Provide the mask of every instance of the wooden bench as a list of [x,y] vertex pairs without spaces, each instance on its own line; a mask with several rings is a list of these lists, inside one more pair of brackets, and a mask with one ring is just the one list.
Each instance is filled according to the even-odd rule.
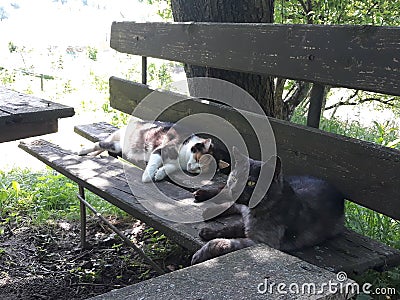
[[10,90],[4,87],[0,86],[0,143],[16,140],[29,137],[53,133],[58,131],[58,119],[61,118],[70,117],[74,115],[74,109],[67,106],[21,93]]
[[[399,62],[395,57],[400,49],[399,45],[393,42],[398,40],[400,29],[383,27],[279,25],[264,24],[144,23],[121,22],[112,24],[111,47],[121,52],[225,69],[272,75],[333,85],[400,95],[400,73],[398,69]],[[400,186],[399,181],[400,151],[370,143],[275,119],[269,118],[276,139],[277,151],[283,161],[285,174],[308,174],[326,179],[339,187],[348,199],[395,219],[400,220]],[[161,218],[146,210],[137,200],[153,197],[140,181],[142,171],[137,169],[137,179],[132,190],[126,181],[120,160],[110,157],[81,157],[43,140],[27,144],[20,144],[21,148],[74,181],[81,187],[89,190],[160,231],[181,245],[195,252],[205,243],[197,235],[204,223],[174,223]],[[303,260],[331,271],[345,271],[349,274],[358,274],[368,269],[383,270],[400,264],[400,252],[392,248],[347,229],[343,235],[316,247],[290,253]],[[219,103],[191,99],[174,106],[162,114],[161,120],[174,122],[193,113],[208,112],[226,119],[238,128],[248,145],[259,145],[252,131],[237,111]],[[154,91],[146,85],[110,77],[110,106],[129,114],[149,93],[167,100],[187,96],[161,91]],[[117,129],[103,122],[75,127],[77,132],[92,141],[97,141]],[[165,181],[156,184],[160,190],[177,201],[186,201],[193,198],[191,191]],[[220,219],[213,221],[214,226],[220,226],[232,219]],[[327,32],[331,33],[323,39],[315,37]],[[255,158],[258,151],[250,152]]]

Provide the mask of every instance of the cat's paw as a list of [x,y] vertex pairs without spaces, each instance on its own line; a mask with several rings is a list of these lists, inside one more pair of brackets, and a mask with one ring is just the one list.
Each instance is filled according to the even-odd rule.
[[192,256],[191,265],[194,265],[205,261],[213,257],[211,256],[210,256],[207,250],[207,243],[204,247],[199,250]]
[[218,232],[216,232],[213,228],[207,227],[205,227],[200,230],[199,235],[201,238],[208,241],[209,240],[211,240],[217,237],[218,236]]
[[200,263],[205,261],[222,255],[232,251],[233,250],[231,240],[227,239],[213,239],[205,244],[204,246],[193,255],[191,263],[192,265]]
[[149,174],[149,173],[145,171],[142,176],[142,181],[143,183],[147,183],[152,182],[152,178]]
[[211,197],[209,191],[202,189],[197,189],[193,194],[195,200],[194,201],[195,203],[199,202],[203,202],[212,198],[212,194]]
[[155,173],[154,177],[154,181],[159,181],[163,180],[166,176],[166,173],[164,169],[163,168],[159,168]]

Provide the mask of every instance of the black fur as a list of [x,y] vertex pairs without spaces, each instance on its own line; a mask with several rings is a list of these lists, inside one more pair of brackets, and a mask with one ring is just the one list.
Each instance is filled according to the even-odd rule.
[[[242,214],[242,221],[218,230],[208,227],[201,229],[200,237],[210,241],[193,255],[192,264],[198,263],[208,259],[258,243],[265,243],[272,247],[285,251],[290,251],[316,245],[342,232],[344,225],[344,199],[342,194],[334,187],[324,180],[309,176],[296,176],[284,178],[282,171],[280,157],[275,158],[277,163],[256,161],[245,157],[236,151],[236,164],[228,179],[227,187],[216,189],[214,195],[220,191],[228,196],[241,193],[236,202],[244,204],[234,204],[225,214]],[[257,183],[263,184],[260,174],[261,168],[268,168],[274,173],[272,182],[259,204],[251,209],[247,205]],[[212,192],[199,190],[194,194],[203,199],[210,196]],[[243,192],[238,191],[238,183],[242,180],[248,181]]]

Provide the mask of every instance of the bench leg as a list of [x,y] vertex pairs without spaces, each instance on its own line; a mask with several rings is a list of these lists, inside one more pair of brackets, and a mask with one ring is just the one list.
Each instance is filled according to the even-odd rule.
[[83,187],[79,185],[79,195],[78,199],[80,200],[80,220],[81,230],[80,234],[81,246],[82,249],[86,249],[88,245],[87,246],[86,237],[86,207],[84,203],[85,202],[82,202],[80,198],[85,199],[85,194],[84,189]]
[[[112,230],[129,246],[146,262],[160,275],[165,274],[164,270],[162,269],[149,257],[137,246],[122,232],[112,224],[104,217],[92,206],[85,200],[84,195],[84,191],[83,187],[79,186],[79,193],[77,196],[79,199],[81,204],[81,212],[84,211],[85,216],[83,219],[81,213],[81,224],[83,221],[86,229],[86,208],[93,212],[98,218],[108,225],[111,230]],[[81,231],[81,239],[86,237],[86,231],[83,235]],[[82,208],[83,204],[83,210]]]

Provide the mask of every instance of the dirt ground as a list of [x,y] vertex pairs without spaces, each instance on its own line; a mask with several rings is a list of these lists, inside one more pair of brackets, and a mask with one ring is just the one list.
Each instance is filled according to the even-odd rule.
[[[157,274],[142,262],[136,255],[133,250],[122,244],[121,239],[113,233],[96,219],[89,219],[88,224],[88,237],[89,247],[83,251],[80,247],[80,227],[78,222],[65,221],[38,227],[26,227],[19,225],[15,228],[8,228],[0,238],[0,299],[27,299],[55,299],[59,300],[84,299],[126,286],[157,276]],[[135,220],[112,220],[113,224],[141,246],[150,257],[167,271],[171,271],[186,266],[190,263],[190,254],[178,246],[173,244],[163,237],[155,234],[142,223]]]

